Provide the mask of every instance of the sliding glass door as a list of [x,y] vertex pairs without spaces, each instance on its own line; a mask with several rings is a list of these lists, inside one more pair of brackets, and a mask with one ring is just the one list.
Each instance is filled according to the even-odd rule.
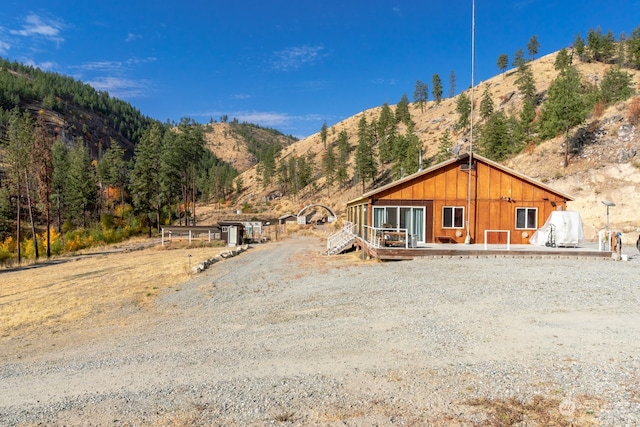
[[373,214],[374,222],[373,227],[380,228],[407,229],[410,234],[416,237],[417,243],[424,243],[425,239],[425,232],[424,228],[425,218],[425,207],[391,206],[378,207],[374,206],[374,210]]

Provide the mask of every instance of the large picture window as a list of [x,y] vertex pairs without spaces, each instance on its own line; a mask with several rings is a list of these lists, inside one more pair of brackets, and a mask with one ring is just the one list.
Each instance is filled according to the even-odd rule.
[[445,206],[443,209],[443,220],[442,224],[443,228],[464,228],[464,207],[449,206]]
[[537,229],[537,208],[516,208],[516,229]]

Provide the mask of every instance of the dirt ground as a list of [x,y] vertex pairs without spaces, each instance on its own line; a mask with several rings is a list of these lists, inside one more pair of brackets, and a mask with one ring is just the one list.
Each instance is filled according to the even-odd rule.
[[204,273],[189,276],[188,261],[208,257],[218,249],[149,249],[127,253],[102,254],[44,267],[1,272],[0,311],[3,326],[0,342],[0,425],[357,425],[559,425],[563,426],[630,425],[640,423],[640,291],[637,285],[637,259],[626,262],[576,259],[446,258],[384,263],[359,259],[356,253],[326,258],[323,238],[295,236],[276,243],[255,246],[239,256],[216,263]]

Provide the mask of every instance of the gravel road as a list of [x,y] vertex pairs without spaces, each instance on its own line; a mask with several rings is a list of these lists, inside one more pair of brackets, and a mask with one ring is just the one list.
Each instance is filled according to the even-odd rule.
[[640,425],[640,257],[627,262],[581,259],[462,258],[427,258],[398,262],[359,261],[352,255],[322,257],[324,241],[313,237],[294,237],[277,243],[259,246],[226,260],[159,296],[152,308],[133,308],[112,314],[121,321],[110,325],[89,325],[4,343],[0,356],[0,426],[33,425],[323,425],[605,425]]

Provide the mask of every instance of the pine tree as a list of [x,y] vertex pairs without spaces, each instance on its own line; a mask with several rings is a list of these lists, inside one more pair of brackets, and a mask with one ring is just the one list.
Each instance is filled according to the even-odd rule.
[[406,93],[403,93],[402,97],[396,106],[395,117],[397,123],[401,122],[407,124],[411,119],[409,108],[409,102]]
[[298,167],[298,160],[295,155],[291,155],[288,160],[287,169],[288,174],[290,180],[291,192],[294,196],[297,195],[300,189]]
[[444,133],[441,137],[436,161],[439,163],[451,157],[451,153],[452,143],[451,134],[449,130],[450,129],[446,129]]
[[375,156],[366,117],[363,115],[360,120],[358,126],[358,143],[355,155],[355,161],[356,171],[362,184],[362,191],[364,192],[367,180],[373,180],[377,173],[377,166],[375,160]]
[[327,125],[326,120],[325,120],[322,125],[320,133],[322,144],[323,142],[323,146],[326,150],[327,134]]
[[526,63],[524,56],[524,51],[520,48],[515,52],[512,64],[513,67],[519,68],[524,64]]
[[202,127],[190,119],[186,118],[181,120],[176,133],[176,143],[179,149],[179,163],[181,163],[180,174],[180,178],[183,204],[185,209],[185,217],[188,225],[189,220],[194,221],[196,217],[196,195],[197,193],[196,182],[198,162],[204,150],[205,140],[202,131]]
[[417,172],[421,161],[420,157],[422,146],[418,137],[415,133],[415,126],[412,121],[407,127],[404,137],[405,141],[405,150],[400,162],[403,171],[406,176]]
[[89,216],[96,204],[97,188],[94,172],[88,150],[85,146],[81,138],[78,138],[69,153],[69,166],[67,178],[67,202],[69,217],[75,219],[74,223],[86,229],[88,222],[87,216]]
[[532,124],[536,116],[535,107],[530,99],[526,99],[523,101],[523,105],[519,115],[518,129],[517,136],[514,136],[514,142],[530,141],[533,135],[533,128]]
[[51,239],[50,234],[51,216],[51,198],[53,182],[53,156],[52,151],[53,139],[47,127],[43,111],[40,111],[37,118],[33,138],[33,147],[31,153],[31,162],[37,185],[37,193],[45,214],[46,226],[46,254],[47,258],[51,258]]
[[10,181],[15,188],[16,202],[16,226],[17,260],[20,264],[22,259],[22,254],[20,245],[21,241],[21,219],[22,201],[23,197],[27,195],[27,185],[29,162],[30,158],[29,154],[32,148],[33,126],[33,119],[26,110],[22,115],[16,106],[10,113],[8,119],[6,157],[6,162],[9,166],[9,177]]
[[480,116],[485,121],[493,114],[494,110],[494,103],[492,99],[489,84],[487,84],[484,89],[479,108]]
[[323,155],[322,162],[323,170],[327,185],[327,191],[329,191],[329,188],[333,185],[335,177],[336,169],[336,157],[333,149],[333,145],[331,143]]
[[508,55],[503,53],[504,54],[500,54],[497,60],[497,66],[499,70],[503,73],[503,77],[506,70],[508,66]]
[[568,166],[569,146],[569,141],[568,139],[571,128],[580,124],[586,119],[588,112],[582,90],[579,74],[574,67],[567,67],[554,81],[549,88],[546,102],[542,106],[540,125],[541,136],[544,138],[550,138],[555,136],[562,132],[566,134],[564,167]]
[[[133,197],[133,201],[136,211],[140,213],[146,221],[148,228],[149,238],[152,234],[152,225],[151,216],[155,216],[156,227],[160,227],[161,187],[161,173],[162,131],[159,125],[155,124],[145,132],[135,149],[134,158],[134,166],[131,172],[131,188]],[[118,173],[118,167],[114,166],[115,172]],[[113,158],[117,159],[118,155],[116,153]]]
[[432,96],[437,105],[439,105],[442,100],[443,92],[443,88],[441,80],[439,75],[435,73],[432,77]]
[[616,43],[615,37],[611,30],[609,30],[606,35],[603,36],[602,47],[602,61],[609,63],[611,62],[615,55],[615,41]]
[[388,104],[389,103],[384,103],[381,109],[381,112],[378,121],[378,134],[380,139],[379,144],[379,155],[381,163],[386,163],[392,160],[391,150],[393,146],[396,136],[397,127],[395,118]]
[[337,146],[338,144],[338,156],[337,165],[336,176],[341,186],[345,186],[347,181],[348,175],[348,164],[349,156],[351,151],[351,147],[349,143],[347,131],[343,129],[339,132]]
[[455,128],[465,131],[470,125],[471,101],[465,93],[461,93],[458,97],[456,105],[456,111],[459,115],[457,123]]
[[581,60],[585,60],[585,43],[580,34],[579,32],[575,37],[573,47],[575,51],[575,52]]
[[280,157],[278,161],[277,175],[278,183],[283,194],[288,194],[290,190],[291,186],[291,179],[289,171],[288,162],[285,157]]
[[181,149],[178,141],[176,132],[168,130],[164,132],[162,140],[162,146],[160,154],[160,188],[162,196],[162,200],[172,206],[175,202],[177,215],[182,214],[179,208],[181,193],[181,176],[183,173],[183,165]]
[[523,96],[525,100],[529,100],[534,106],[536,103],[536,88],[533,73],[529,64],[524,61],[520,63],[516,72],[517,76],[515,83],[519,91]]
[[67,216],[66,208],[67,204],[66,202],[67,198],[66,184],[68,180],[69,162],[69,153],[64,143],[58,139],[52,144],[52,163],[53,167],[51,200],[53,209],[56,213],[57,221],[57,229],[58,233],[62,233],[62,225],[65,221]]
[[449,77],[450,88],[449,93],[449,97],[452,98],[455,96],[456,90],[456,75],[453,69],[452,71],[451,69]]
[[535,55],[539,52],[540,44],[538,41],[537,35],[533,35],[527,45],[527,49],[530,56],[532,60],[535,59]]
[[600,92],[602,101],[606,104],[610,104],[618,101],[622,101],[628,99],[635,93],[632,84],[632,76],[628,73],[624,71],[618,66],[614,66],[605,72],[605,73],[600,84]]
[[503,111],[497,111],[490,117],[480,130],[479,145],[484,155],[491,159],[498,161],[503,160],[511,153],[515,151],[511,145],[512,141],[509,120]]
[[420,80],[417,80],[415,85],[414,96],[414,104],[422,110],[420,111],[424,113],[427,100],[428,100],[428,89],[427,85]]
[[[124,197],[125,187],[128,181],[128,166],[125,160],[125,149],[119,145],[116,141],[112,139],[111,145],[106,151],[102,158],[98,163],[97,173],[101,188],[111,187],[118,190],[120,194],[121,213],[124,213]],[[136,149],[140,144],[139,142]],[[158,153],[159,156],[159,148]]]
[[297,177],[299,188],[302,189],[308,185],[313,182],[313,178],[315,166],[313,160],[313,156],[310,151],[307,156],[302,156],[297,159]]
[[558,71],[563,71],[568,67],[572,65],[572,60],[566,48],[562,48],[558,53],[554,62],[554,69]]
[[626,42],[627,48],[627,61],[630,65],[632,67],[636,69],[640,69],[640,24],[636,29],[635,28]]
[[622,32],[619,37],[619,39],[617,51],[617,55],[616,64],[621,67],[623,67],[627,65],[626,60],[627,59],[626,52],[627,43],[626,36],[624,32]]

